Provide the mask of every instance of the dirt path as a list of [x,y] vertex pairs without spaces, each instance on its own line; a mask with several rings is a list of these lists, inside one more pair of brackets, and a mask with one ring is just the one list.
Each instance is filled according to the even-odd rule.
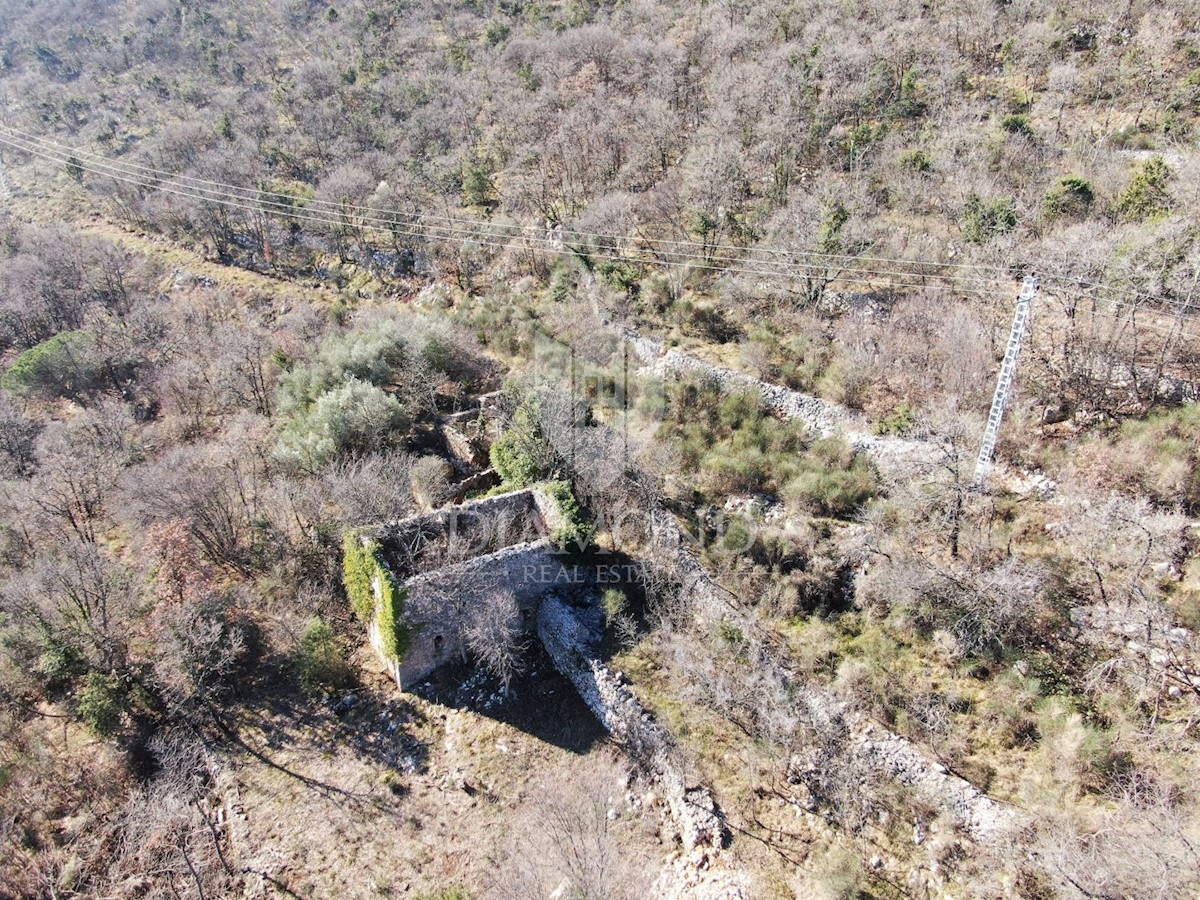
[[275,276],[215,261],[194,249],[163,237],[128,227],[97,213],[76,220],[72,224],[79,232],[107,239],[131,251],[142,253],[160,261],[169,272],[181,269],[195,276],[211,279],[220,286],[263,294],[277,299],[302,297],[316,303],[330,303],[337,295],[336,289],[318,282]]

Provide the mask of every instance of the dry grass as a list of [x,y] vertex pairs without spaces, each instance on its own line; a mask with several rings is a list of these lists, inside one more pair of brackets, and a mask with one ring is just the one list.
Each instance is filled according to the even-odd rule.
[[325,709],[300,711],[280,701],[249,708],[238,723],[238,733],[250,750],[233,748],[224,761],[238,782],[244,817],[235,824],[234,841],[238,861],[262,886],[264,896],[282,895],[281,886],[303,897],[371,897],[440,891],[456,885],[467,888],[474,897],[487,882],[500,838],[506,835],[538,782],[568,782],[580,757],[492,717],[396,692],[394,686],[382,680],[361,695],[361,702],[342,719]]

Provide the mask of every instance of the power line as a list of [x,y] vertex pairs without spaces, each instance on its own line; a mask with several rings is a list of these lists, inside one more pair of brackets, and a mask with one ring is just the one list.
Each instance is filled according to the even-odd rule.
[[[828,268],[854,266],[859,274],[895,278],[919,278],[921,282],[901,282],[902,287],[921,286],[926,278],[946,278],[939,270],[992,272],[1012,276],[1015,267],[1007,266],[927,260],[907,260],[856,254],[834,254],[817,251],[677,240],[640,235],[636,239],[654,253],[690,257],[694,252],[709,262],[784,264],[805,271],[827,272]],[[424,227],[446,229],[436,223],[444,223],[452,232],[470,228],[476,236],[512,240],[522,234],[539,243],[556,240],[585,242],[593,239],[618,244],[626,242],[622,236],[561,229],[549,240],[545,228],[533,225],[489,223],[471,219],[427,213],[402,213],[370,205],[338,202],[304,197],[305,208],[320,207],[314,211],[341,216],[351,212],[364,221],[391,227],[399,216],[412,225],[414,218]],[[148,177],[156,187],[159,180],[173,180],[238,199],[277,207],[281,203],[291,208],[299,198],[282,192],[248,188],[147,167],[135,162],[114,160],[90,151],[75,148],[4,125],[0,127],[17,138],[55,152],[91,159],[104,166],[139,177]],[[1046,262],[1038,263],[1042,280],[1085,292],[1107,291],[1144,299],[1194,312],[1190,305],[1128,287],[1120,288],[1101,282],[1084,284],[1076,277],[1046,272]],[[994,288],[994,279],[954,277],[958,281]],[[887,271],[862,268],[863,262],[896,267]],[[745,258],[758,254],[773,257],[771,261]],[[713,251],[725,251],[739,256],[714,255]],[[658,249],[682,246],[685,250]],[[278,203],[267,198],[280,198]]]
[[[640,235],[637,239],[655,253],[665,253],[675,258],[659,262],[677,262],[680,256],[691,259],[690,253],[700,253],[705,262],[783,265],[803,271],[828,274],[829,263],[844,268],[854,263],[856,274],[892,278],[917,278],[920,282],[902,281],[900,287],[921,287],[927,278],[945,279],[938,269],[993,271],[1012,274],[1012,267],[924,260],[903,260],[863,255],[852,255],[664,239]],[[545,229],[531,225],[482,223],[477,220],[425,213],[406,214],[371,206],[305,198],[303,204],[314,212],[337,215],[356,214],[365,223],[376,223],[392,229],[398,218],[455,238],[466,228],[474,237],[512,240],[523,234],[538,244],[569,240],[584,241],[594,239],[621,245],[625,238],[575,230],[557,230],[554,238],[547,238]],[[18,139],[54,153],[65,153],[97,161],[96,165],[140,178],[149,178],[152,183],[144,186],[157,188],[159,180],[169,180],[233,199],[261,204],[282,214],[281,205],[292,209],[298,198],[282,192],[247,188],[157,169],[132,162],[118,161],[7,126],[0,126]],[[1104,283],[1081,284],[1077,278],[1043,273],[1042,279],[1085,291],[1118,290]],[[1190,306],[1124,287],[1124,293],[1193,312]],[[976,276],[968,280],[955,275],[959,286],[964,282],[994,288],[994,281]],[[887,264],[896,268],[885,271],[861,268],[864,262]],[[782,262],[746,258],[758,253],[780,258]],[[826,261],[820,265],[798,262],[796,258]],[[715,249],[740,254],[736,256],[713,255]],[[654,249],[658,247],[685,247],[685,251]],[[121,178],[113,171],[104,172],[108,177]],[[343,227],[354,223],[338,221]],[[427,223],[446,223],[447,227]]]
[[[391,211],[382,208],[295,197],[281,192],[254,189],[173,173],[134,163],[114,161],[95,153],[68,147],[0,124],[0,143],[49,161],[77,165],[81,171],[142,188],[247,211],[340,228],[355,228],[385,234],[476,243],[482,246],[505,249],[516,239],[546,252],[575,255],[579,250],[566,246],[568,238],[624,243],[620,236],[574,231],[557,231],[552,237],[536,226],[483,223],[473,219]],[[661,254],[650,262],[624,253],[591,249],[585,254],[592,258],[790,280],[816,275],[836,283],[874,287],[922,288],[928,280],[949,281],[957,291],[985,297],[993,295],[997,282],[977,275],[966,277],[930,271],[940,268],[970,268],[1010,272],[1004,267],[860,257],[806,251],[797,255],[839,263],[875,260],[898,268],[891,270],[853,268],[834,272],[830,266],[793,261],[712,255],[710,250],[725,247],[742,253],[759,251],[781,256],[791,256],[791,251],[642,237],[642,242],[690,248],[706,254],[701,261],[680,250],[657,251]],[[1189,307],[1130,290],[1133,295],[1153,299],[1182,313],[1191,313]],[[359,223],[347,220],[346,212],[362,213]],[[1105,284],[1096,284],[1082,288],[1111,289]],[[1072,279],[1050,277],[1053,282],[1070,283]],[[1147,327],[1168,335],[1164,330],[1146,323]],[[1095,294],[1084,295],[1105,302]]]
[[[487,231],[421,223],[419,218],[411,225],[396,218],[390,220],[375,218],[369,220],[380,224],[363,226],[339,217],[313,212],[277,201],[256,200],[241,194],[223,191],[193,189],[167,184],[145,176],[132,177],[127,173],[106,163],[88,163],[65,151],[51,151],[0,135],[0,142],[51,162],[73,164],[82,172],[186,198],[261,214],[271,213],[289,219],[337,227],[359,227],[382,234],[396,234],[421,238],[438,238],[471,242],[502,249],[508,247],[513,238]],[[892,287],[905,273],[862,271],[856,270],[850,274],[830,273],[822,267],[800,264],[779,265],[762,261],[720,257],[701,262],[676,252],[673,258],[655,260],[656,264],[717,272],[729,272],[790,280],[809,272],[819,272],[837,282],[877,287]],[[575,256],[576,250],[559,246],[556,239],[524,235],[518,238],[547,252]],[[611,253],[589,249],[586,255],[592,258],[639,263],[647,262],[624,254]],[[959,287],[962,292],[984,295],[988,292],[978,288]],[[922,287],[920,282],[901,281],[899,287]],[[874,278],[855,278],[854,274],[879,276]],[[727,261],[728,265],[713,264]]]
[[[910,266],[927,266],[932,268],[973,269],[1009,274],[1011,267],[970,263],[939,262],[923,260],[908,261],[857,254],[836,254],[817,251],[770,248],[651,237],[643,235],[638,238],[649,246],[682,247],[695,251],[717,250],[741,253],[759,253],[790,259],[796,256],[844,263],[855,262],[880,263],[892,265],[904,263]],[[93,152],[65,146],[53,140],[22,131],[4,124],[0,128],[17,138],[63,153],[89,158],[132,172],[143,172],[155,179],[175,179],[198,185],[206,185],[225,191],[241,192],[243,199],[257,200],[264,196],[278,197],[290,205],[299,198],[286,193],[233,186],[224,183],[156,169],[133,162],[115,160]],[[396,211],[360,204],[349,204],[310,198],[305,203],[325,206],[338,213],[347,210],[360,214],[369,219],[375,214],[394,218]],[[420,218],[455,225],[479,226],[485,224],[467,218],[421,213]],[[561,233],[564,239],[587,239],[622,240],[619,236],[565,229]],[[510,232],[528,232],[541,235],[547,230],[537,225],[514,224],[498,226]],[[912,274],[929,275],[924,270]]]
[[[141,166],[132,167],[149,174],[137,174],[93,154],[84,154],[87,158],[100,161],[88,163],[76,154],[55,144],[52,150],[23,137],[5,141],[1,136],[0,141],[38,156],[60,162],[71,160],[84,171],[135,185],[244,209],[248,203],[268,212],[300,220],[321,221],[340,227],[372,227],[385,232],[410,233],[416,227],[437,236],[452,239],[472,238],[487,241],[523,240],[556,251],[573,237],[590,238],[622,243],[618,237],[581,232],[566,232],[550,237],[543,232],[528,235],[529,226],[493,226],[473,220],[390,212],[383,216],[362,216],[358,223],[346,219],[344,212],[374,208],[306,200],[302,213],[297,212],[296,197],[276,192],[261,191],[163,172]],[[670,265],[682,263],[692,267],[716,271],[729,271],[773,277],[816,276],[844,282],[874,285],[881,283],[910,288],[922,287],[927,279],[943,277],[936,273],[853,268],[853,276],[876,276],[854,278],[821,265],[707,254],[699,261],[682,251],[660,251],[654,262]],[[960,280],[960,289],[980,293],[992,289],[993,282],[978,277]],[[591,249],[587,255],[616,260],[639,261],[625,253],[608,253]],[[705,246],[699,243],[671,242],[699,249]],[[464,224],[428,224],[424,219]],[[190,187],[189,180],[214,187]],[[840,261],[849,257],[830,257]],[[264,199],[274,196],[285,200]]]

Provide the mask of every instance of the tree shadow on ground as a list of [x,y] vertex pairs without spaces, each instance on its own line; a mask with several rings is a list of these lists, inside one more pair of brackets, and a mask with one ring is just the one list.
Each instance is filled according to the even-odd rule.
[[224,743],[320,793],[355,803],[369,804],[382,812],[380,791],[350,791],[338,784],[314,777],[304,762],[305,757],[327,757],[348,751],[359,758],[400,774],[420,774],[426,770],[429,749],[421,735],[427,730],[425,717],[410,700],[360,685],[323,700],[305,696],[281,673],[259,679],[252,690],[242,693],[237,709],[214,719]]
[[557,672],[541,644],[535,637],[531,637],[523,673],[513,678],[506,691],[500,681],[479,668],[463,663],[453,663],[441,667],[420,683],[411,687],[412,692],[426,699],[446,706],[467,710],[511,726],[544,742],[575,754],[585,754],[608,736],[569,681]]

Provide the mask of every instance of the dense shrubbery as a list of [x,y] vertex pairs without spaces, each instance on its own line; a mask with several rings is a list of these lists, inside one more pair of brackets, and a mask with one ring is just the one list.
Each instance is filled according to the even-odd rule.
[[1187,404],[1176,410],[1153,413],[1144,420],[1131,419],[1123,423],[1115,434],[1083,448],[1081,455],[1084,461],[1103,471],[1107,480],[1133,493],[1148,496],[1163,506],[1181,509],[1194,516],[1200,509],[1200,404]]
[[329,391],[353,380],[380,388],[392,386],[409,357],[409,348],[401,324],[393,320],[383,320],[375,325],[356,329],[328,339],[308,363],[294,366],[279,378],[278,411],[285,416],[298,414],[308,409]]
[[0,387],[18,396],[26,397],[33,396],[50,399],[60,396],[72,397],[92,387],[98,374],[103,374],[95,359],[96,343],[94,334],[83,331],[66,331],[59,334],[23,352],[0,377]]
[[986,200],[973,192],[968,196],[961,222],[961,230],[965,239],[976,244],[985,244],[995,237],[1011,231],[1017,226],[1018,220],[1016,206],[1011,198],[997,198]]
[[821,515],[846,517],[879,492],[878,480],[873,467],[865,454],[857,453],[840,438],[827,438],[814,443],[798,464],[799,472],[782,487],[784,499],[800,508]]
[[554,502],[562,519],[562,523],[556,527],[551,535],[551,540],[558,548],[569,551],[583,551],[590,545],[595,528],[587,522],[584,511],[576,498],[569,482],[563,481],[555,481],[542,485],[539,489],[545,492]]
[[696,486],[713,498],[736,493],[773,493],[814,514],[847,516],[877,492],[876,476],[865,456],[855,453],[839,438],[821,439],[810,446],[803,424],[793,420],[780,420],[769,413],[756,395],[745,393],[723,394],[714,382],[682,382],[671,390],[667,415],[659,430],[660,438],[674,441],[680,452],[683,472],[694,476]]
[[1072,217],[1084,217],[1091,209],[1095,200],[1095,192],[1091,183],[1086,179],[1074,175],[1063,177],[1047,191],[1042,204],[1045,213],[1049,218]]
[[506,487],[515,488],[526,487],[553,474],[547,463],[546,442],[541,430],[536,411],[531,406],[523,404],[515,411],[511,424],[490,448],[490,461]]
[[[293,671],[308,691],[338,683],[337,535],[444,497],[438,463],[394,451],[422,438],[435,410],[456,408],[486,369],[451,332],[413,319],[369,320],[394,299],[469,321],[479,341],[503,356],[528,350],[533,321],[663,327],[761,375],[881,414],[884,432],[942,403],[986,410],[1006,272],[1036,270],[1049,276],[1017,396],[1067,401],[1085,428],[1093,412],[1143,411],[1161,403],[1137,367],[1198,378],[1194,349],[1159,314],[1196,304],[1196,120],[1200,97],[1193,12],[1177,2],[973,4],[968,16],[923,4],[227,4],[219,16],[190,3],[178,16],[111,4],[0,3],[0,81],[11,101],[5,123],[80,148],[64,166],[6,150],[1,189],[23,216],[97,206],[137,227],[127,246],[144,243],[148,231],[185,240],[197,252],[275,275],[303,273],[305,284],[206,267],[206,278],[139,268],[117,245],[0,218],[0,353],[13,364],[2,382],[23,406],[0,409],[1,818],[17,838],[0,847],[11,893],[236,893],[203,818],[214,785],[203,755],[162,750],[217,723],[254,727],[226,690],[260,656],[274,667],[281,657],[250,652],[255,620],[302,636]],[[795,758],[759,739],[795,723],[793,693],[761,680],[764,659],[746,653],[776,615],[816,635],[804,670],[1044,819],[1051,845],[1013,848],[1020,867],[1049,860],[1066,893],[1184,896],[1195,893],[1192,681],[1168,682],[1142,635],[1172,625],[1155,592],[1195,606],[1196,564],[1144,505],[1068,505],[1080,481],[1149,494],[1162,507],[1198,510],[1196,418],[1186,409],[1125,424],[1080,452],[1055,503],[964,493],[961,444],[944,447],[949,477],[867,508],[861,528],[807,515],[849,516],[877,488],[867,462],[836,440],[808,444],[802,429],[701,385],[673,391],[662,434],[673,445],[634,448],[671,477],[644,486],[718,504],[731,491],[778,492],[787,501],[787,528],[718,513],[720,539],[708,546],[760,619],[719,625],[720,708],[752,741],[709,739],[708,722],[689,720],[680,737],[753,768]],[[629,461],[601,453],[604,478],[573,470],[575,448],[594,432],[573,407],[530,401],[506,423],[494,461],[508,487],[567,475],[596,510]],[[975,886],[970,864],[940,841],[891,840],[883,872],[804,844],[829,891],[888,891],[936,864],[966,892],[1051,895],[1036,878]],[[347,544],[345,587],[398,656],[405,642],[402,594],[371,551]],[[66,778],[78,741],[47,740],[44,703],[76,715],[147,769],[100,782]],[[1107,605],[1121,617],[1146,605],[1165,623],[1139,622],[1138,640],[1080,649],[1086,627],[1064,623],[1063,608]],[[852,825],[838,839],[875,839],[873,786],[838,767],[842,745],[818,733],[831,763],[816,787],[840,784]],[[277,200],[228,207],[179,195],[186,178],[232,183]],[[184,177],[125,181],[96,175],[82,149]],[[925,286],[898,301],[867,257],[906,260]],[[754,837],[786,845],[792,828],[736,810]],[[578,262],[552,270],[555,232],[593,231],[611,236],[562,243]],[[487,642],[512,631],[511,597],[480,625]],[[476,219],[414,236],[414,213]],[[752,793],[773,804],[796,786],[786,770]],[[893,828],[928,819],[914,801],[891,817]],[[485,219],[526,236],[501,249]],[[788,262],[795,278],[769,278],[760,262]],[[1013,407],[1023,443],[1038,413]],[[168,251],[168,269],[190,265],[188,248]],[[855,592],[848,561],[870,560]]]
[[280,376],[276,406],[282,417],[276,456],[287,465],[307,471],[317,471],[342,458],[369,455],[400,446],[414,420],[437,411],[436,391],[443,386],[457,392],[477,384],[487,368],[460,344],[443,325],[425,321],[403,325],[397,319],[385,318],[327,339],[311,361],[293,364]]
[[294,656],[293,663],[297,680],[303,690],[310,694],[316,694],[329,690],[336,690],[349,684],[352,679],[352,674],[337,636],[329,625],[319,619],[313,619],[305,628]]
[[714,495],[742,492],[775,491],[797,472],[798,458],[808,442],[803,424],[777,420],[766,411],[758,397],[747,393],[723,394],[716,383],[684,381],[670,389],[667,415],[659,430],[660,438],[675,441],[680,450],[684,473],[695,475],[698,487]]
[[579,431],[587,414],[575,407],[573,399],[563,392],[561,384],[549,388],[519,381],[514,381],[506,385],[505,392],[510,411],[502,423],[503,432],[490,448],[491,461],[506,488],[526,487],[536,482],[561,478],[570,473],[564,456],[582,439]]
[[309,471],[316,471],[343,456],[355,456],[381,452],[397,443],[397,435],[403,435],[410,422],[398,400],[374,385],[352,378],[324,392],[307,408],[290,419],[281,433],[276,453],[281,462]]

